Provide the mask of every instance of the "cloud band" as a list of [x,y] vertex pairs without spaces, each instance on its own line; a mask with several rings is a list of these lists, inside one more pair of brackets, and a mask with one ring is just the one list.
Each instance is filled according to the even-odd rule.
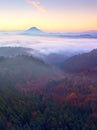
[[39,1],[35,0],[25,0],[35,7],[41,12],[45,12],[45,10],[41,5]]

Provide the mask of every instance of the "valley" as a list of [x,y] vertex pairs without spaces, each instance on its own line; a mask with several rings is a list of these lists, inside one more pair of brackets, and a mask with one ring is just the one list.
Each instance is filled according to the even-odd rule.
[[[0,129],[4,130],[7,129],[22,129],[24,130],[29,129],[52,130],[50,129],[82,130],[86,130],[90,128],[92,130],[96,130],[97,126],[97,70],[97,66],[96,62],[97,56],[97,51],[96,49],[90,52],[70,57],[66,59],[63,57],[64,62],[61,62],[62,66],[56,66],[60,63],[59,59],[56,64],[52,62],[47,63],[47,61],[35,56],[31,55],[30,51],[33,51],[28,48],[14,48],[2,47],[0,53],[0,104],[1,102],[0,109],[1,114],[0,123]],[[50,114],[49,118],[47,115]],[[90,123],[91,121],[91,125],[89,125]]]

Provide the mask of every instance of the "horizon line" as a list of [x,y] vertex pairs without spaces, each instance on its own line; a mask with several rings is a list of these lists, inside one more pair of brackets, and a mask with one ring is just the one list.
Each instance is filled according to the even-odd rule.
[[72,32],[76,33],[87,32],[97,32],[97,29],[81,29],[83,30],[77,29],[74,30],[70,29],[72,30],[68,29],[70,30],[60,29],[57,30],[53,29],[54,30],[50,29],[49,30],[47,29],[42,29],[41,27],[33,26],[32,27],[28,27],[24,29],[0,29],[0,32],[9,32],[22,31],[26,31],[32,28],[35,28],[45,32],[52,33],[74,33]]

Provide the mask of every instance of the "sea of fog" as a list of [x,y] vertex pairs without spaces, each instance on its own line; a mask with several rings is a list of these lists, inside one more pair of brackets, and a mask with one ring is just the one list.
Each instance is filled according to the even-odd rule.
[[34,51],[39,53],[47,55],[46,54],[56,53],[60,53],[64,54],[69,53],[75,54],[80,53],[87,52],[97,48],[97,39],[76,39],[66,38],[50,37],[46,37],[30,36],[24,36],[16,35],[14,36],[10,35],[12,36],[1,35],[0,38],[0,47],[19,47],[30,48],[34,50]]

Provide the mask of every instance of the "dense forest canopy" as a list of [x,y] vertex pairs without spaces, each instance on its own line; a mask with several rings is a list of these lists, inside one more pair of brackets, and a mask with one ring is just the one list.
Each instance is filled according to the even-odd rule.
[[[96,57],[97,50],[92,51],[92,52],[76,56],[64,61],[61,69],[57,66],[51,65],[41,59],[32,56],[24,52],[23,48],[19,48],[18,52],[16,48],[12,55],[10,55],[9,50],[5,48],[6,56],[4,55],[0,56],[0,130],[9,130],[7,129],[14,130],[54,130],[97,130],[97,67],[94,61]],[[74,66],[71,68],[70,64],[76,63],[76,67],[79,59],[82,64],[80,71],[76,71]],[[86,61],[91,63],[92,65],[89,64],[89,67],[83,70],[83,65],[86,65]],[[64,69],[68,63],[68,71],[70,67],[70,70],[67,74]],[[85,59],[85,63],[81,59]],[[7,52],[9,54],[7,57]],[[71,69],[74,71],[72,73]]]

